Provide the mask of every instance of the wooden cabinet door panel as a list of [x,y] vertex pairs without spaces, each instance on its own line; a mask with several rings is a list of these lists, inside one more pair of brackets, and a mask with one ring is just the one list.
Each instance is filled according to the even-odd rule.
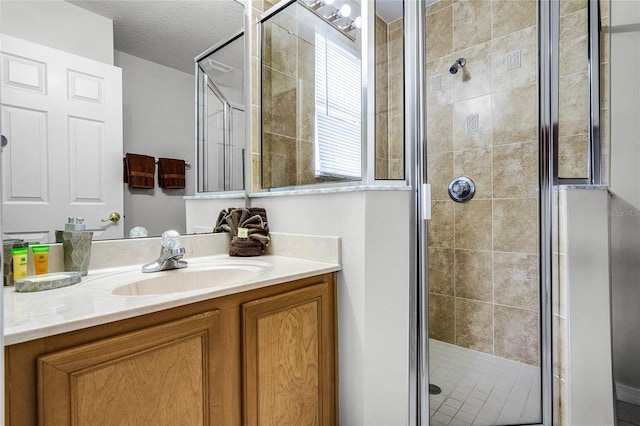
[[332,286],[324,282],[309,287],[243,304],[244,374],[244,402],[245,424],[253,426],[318,425],[333,425],[335,421],[335,336]]
[[220,313],[216,310],[75,347],[39,357],[38,362],[38,393],[39,425],[215,425],[222,413],[220,393],[221,379],[221,366]]

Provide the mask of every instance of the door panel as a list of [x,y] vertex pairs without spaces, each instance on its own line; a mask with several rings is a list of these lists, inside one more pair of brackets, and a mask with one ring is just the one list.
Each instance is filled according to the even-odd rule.
[[53,241],[56,229],[61,229],[68,216],[83,217],[88,229],[94,230],[94,239],[124,237],[121,223],[101,223],[112,211],[123,212],[122,157],[122,93],[121,70],[116,67],[2,34],[2,94],[0,99],[2,119],[2,133],[10,140],[3,156],[3,186],[4,230],[6,234],[17,237],[21,235],[47,235],[47,242]]

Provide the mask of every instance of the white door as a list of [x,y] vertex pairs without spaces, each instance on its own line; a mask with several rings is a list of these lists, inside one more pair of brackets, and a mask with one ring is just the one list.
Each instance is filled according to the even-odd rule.
[[96,61],[6,35],[0,35],[1,64],[0,81],[1,132],[10,141],[2,156],[2,174],[3,230],[6,235],[31,241],[55,242],[55,229],[62,229],[68,217],[82,217],[90,230],[94,230],[94,239],[123,238],[123,223],[101,222],[112,212],[122,213],[123,199],[122,166],[123,162],[122,99],[121,69]]

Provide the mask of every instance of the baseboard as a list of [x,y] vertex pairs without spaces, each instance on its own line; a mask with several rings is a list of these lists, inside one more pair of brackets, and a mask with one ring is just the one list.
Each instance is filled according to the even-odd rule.
[[640,405],[640,388],[636,388],[622,384],[616,382],[616,392],[617,400],[623,401],[629,403],[636,405]]

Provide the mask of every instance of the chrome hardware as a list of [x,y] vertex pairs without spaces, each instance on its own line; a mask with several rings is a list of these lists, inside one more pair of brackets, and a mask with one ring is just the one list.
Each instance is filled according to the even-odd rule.
[[456,74],[460,69],[466,65],[466,61],[465,58],[460,58],[450,67],[449,72],[452,74]]
[[106,219],[101,219],[101,222],[111,222],[116,223],[121,220],[121,215],[117,212],[112,212],[108,215],[110,216]]
[[475,184],[470,178],[466,177],[455,177],[451,182],[448,187],[448,191],[449,195],[454,201],[462,203],[471,200],[475,194]]
[[159,258],[147,264],[143,265],[142,272],[145,273],[176,269],[186,268],[188,265],[187,261],[181,260],[186,250],[182,247],[178,247],[180,243],[180,234],[174,230],[168,230],[163,233],[161,239],[162,248]]

